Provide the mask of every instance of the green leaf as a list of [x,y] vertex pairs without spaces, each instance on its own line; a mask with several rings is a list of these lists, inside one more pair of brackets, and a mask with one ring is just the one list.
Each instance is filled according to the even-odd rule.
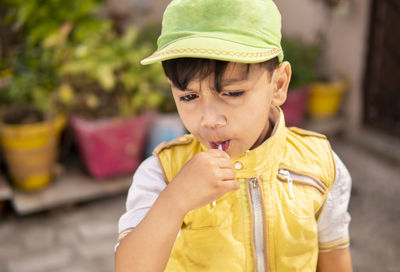
[[138,79],[131,73],[128,72],[121,74],[121,80],[125,87],[129,89],[133,89],[137,87],[138,83]]
[[97,69],[96,78],[100,84],[105,90],[110,91],[115,85],[115,77],[111,68],[107,66],[103,65],[104,66],[101,66]]
[[93,63],[87,60],[78,60],[74,61],[71,61],[64,64],[60,69],[60,74],[63,75],[72,74],[87,73],[93,69],[94,69],[95,65],[94,67]]
[[34,46],[40,42],[50,33],[57,31],[57,24],[48,22],[50,23],[39,25],[31,30],[30,34],[28,37],[28,42],[29,46]]
[[36,4],[38,4],[34,1],[25,1],[25,2],[23,5],[19,4],[21,5],[17,12],[17,17],[16,21],[17,25],[17,28],[23,27],[33,12],[36,7]]
[[136,40],[138,36],[139,33],[137,29],[136,28],[131,26],[132,27],[127,28],[122,38],[121,42],[123,46],[128,47],[132,45]]
[[70,104],[72,101],[74,97],[74,91],[70,85],[70,84],[65,83],[61,85],[58,90],[58,96],[60,100],[63,104]]
[[145,95],[140,93],[136,94],[136,95],[132,97],[132,103],[135,109],[136,108],[142,108],[145,103],[146,99]]
[[158,92],[153,91],[147,95],[147,104],[148,104],[150,108],[157,108],[161,105],[164,98],[162,94]]

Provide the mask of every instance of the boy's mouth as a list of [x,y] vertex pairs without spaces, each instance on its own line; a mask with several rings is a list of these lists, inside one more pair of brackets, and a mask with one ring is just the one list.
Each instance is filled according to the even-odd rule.
[[225,151],[229,148],[230,140],[225,140],[227,141],[214,142],[210,142],[210,145],[212,149],[220,149],[220,146],[224,152]]

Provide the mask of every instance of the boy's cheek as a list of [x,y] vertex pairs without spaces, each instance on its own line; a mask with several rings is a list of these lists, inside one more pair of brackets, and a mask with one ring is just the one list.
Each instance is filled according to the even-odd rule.
[[183,124],[188,131],[193,134],[191,123],[191,122],[195,122],[193,121],[191,121],[190,118],[187,117],[187,115],[178,109],[178,113]]

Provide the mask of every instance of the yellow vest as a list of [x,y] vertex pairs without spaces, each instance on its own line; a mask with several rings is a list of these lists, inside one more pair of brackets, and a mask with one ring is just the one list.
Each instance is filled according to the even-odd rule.
[[[216,200],[216,205],[211,204],[191,211],[185,216],[181,231],[174,245],[165,271],[188,271],[192,272],[201,271],[231,272],[240,271],[261,271],[260,267],[265,267],[265,271],[289,272],[298,271],[316,271],[318,252],[317,216],[335,179],[335,167],[330,146],[325,136],[297,128],[287,128],[284,123],[283,113],[280,113],[278,125],[271,137],[258,147],[233,160],[233,164],[237,175],[236,179],[240,184],[240,190],[226,194]],[[186,135],[169,143],[164,143],[157,147],[154,153],[158,158],[163,170],[167,183],[171,181],[187,161],[197,153],[207,149],[191,135]]]

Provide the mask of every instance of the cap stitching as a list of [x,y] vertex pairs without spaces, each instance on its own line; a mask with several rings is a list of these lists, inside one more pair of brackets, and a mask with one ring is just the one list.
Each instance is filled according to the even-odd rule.
[[282,52],[281,51],[280,49],[273,49],[266,52],[240,52],[221,50],[216,49],[196,48],[182,48],[180,49],[173,49],[167,50],[163,52],[155,53],[152,55],[146,58],[147,59],[152,59],[161,56],[169,55],[179,53],[177,54],[188,53],[200,53],[205,54],[203,53],[211,54],[228,56],[243,57],[247,57],[254,58],[268,56],[278,53]]

